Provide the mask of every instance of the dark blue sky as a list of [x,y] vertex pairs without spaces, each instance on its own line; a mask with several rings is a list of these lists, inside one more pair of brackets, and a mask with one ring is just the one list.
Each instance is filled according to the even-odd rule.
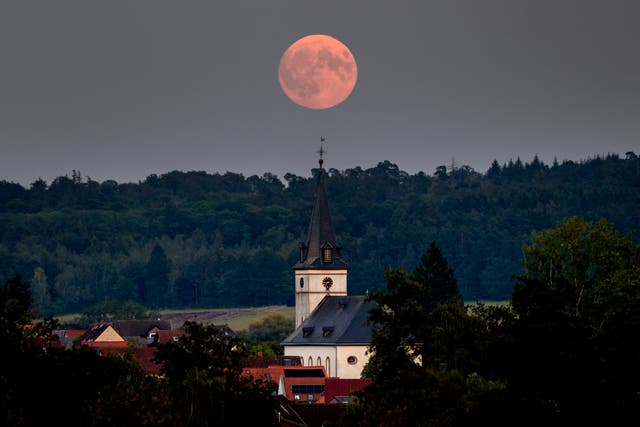
[[[174,170],[241,173],[247,176],[272,172],[282,178],[286,171],[307,177],[316,162],[320,136],[326,136],[326,168],[370,167],[389,159],[405,171],[433,173],[438,165],[466,164],[483,173],[495,157],[501,164],[517,157],[529,162],[537,153],[543,161],[582,160],[601,154],[640,151],[640,2],[633,0],[444,0],[436,1],[320,0],[240,0],[226,1],[112,0],[99,2],[34,0],[0,2],[0,179],[28,185],[40,176],[47,181],[75,170],[98,181],[136,182],[153,173],[160,174]],[[292,42],[307,34],[329,34],[347,45],[357,60],[359,80],[350,98],[330,110],[309,110],[292,103],[280,90],[276,73],[281,54]]]

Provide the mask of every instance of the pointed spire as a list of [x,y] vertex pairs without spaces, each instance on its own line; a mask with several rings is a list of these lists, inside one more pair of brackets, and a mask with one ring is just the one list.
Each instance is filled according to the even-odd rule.
[[[340,247],[337,242],[331,218],[327,194],[324,183],[323,155],[327,153],[322,144],[318,154],[320,155],[319,162],[320,169],[318,173],[314,204],[308,228],[306,241],[300,245],[300,258],[297,265],[318,265],[341,266],[345,265],[340,259]],[[325,137],[321,137],[321,143],[325,141]]]

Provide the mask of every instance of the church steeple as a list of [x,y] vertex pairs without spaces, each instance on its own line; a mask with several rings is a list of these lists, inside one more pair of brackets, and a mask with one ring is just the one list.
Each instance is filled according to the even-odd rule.
[[[341,247],[337,242],[331,218],[327,193],[325,187],[325,172],[323,168],[323,156],[326,152],[321,144],[320,155],[314,203],[305,242],[300,243],[300,251],[298,260],[293,267],[295,274],[296,312],[296,327],[298,327],[315,308],[326,295],[347,296],[347,278],[348,268],[347,264],[341,257]],[[323,137],[320,142],[325,142]]]
[[[318,153],[320,154],[319,165],[314,203],[308,228],[307,237],[305,242],[300,244],[300,254],[298,262],[295,267],[307,267],[311,266],[320,267],[336,267],[343,268],[347,265],[340,259],[340,247],[337,242],[331,218],[327,194],[324,183],[323,154],[326,153],[322,145]],[[324,141],[323,137],[320,141]]]

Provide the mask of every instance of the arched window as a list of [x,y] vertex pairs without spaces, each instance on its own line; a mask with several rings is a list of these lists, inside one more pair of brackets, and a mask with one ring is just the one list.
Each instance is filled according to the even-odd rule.
[[317,359],[317,366],[322,366],[322,364],[320,356],[318,356]]
[[309,356],[308,361],[308,366],[313,366],[313,360],[311,356]]
[[304,286],[304,279],[305,278],[301,277],[299,282],[300,288],[303,288]]
[[327,376],[331,376],[330,371],[330,359],[328,356],[326,359],[325,366],[326,370],[326,374]]

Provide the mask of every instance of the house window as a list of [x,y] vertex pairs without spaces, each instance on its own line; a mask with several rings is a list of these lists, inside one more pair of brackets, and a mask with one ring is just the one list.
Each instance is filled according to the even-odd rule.
[[321,358],[318,356],[317,359],[317,366],[322,366]]
[[330,373],[330,359],[328,356],[326,359],[325,366],[326,370],[326,374],[327,376],[331,376]]
[[354,365],[357,364],[357,358],[354,356],[349,356],[347,359],[347,363],[350,365]]
[[313,366],[313,360],[311,356],[309,356],[308,361],[308,366]]
[[314,330],[314,327],[303,327],[303,337],[306,337],[304,338],[311,336]]
[[297,394],[320,394],[324,393],[325,386],[321,384],[301,384],[297,385],[292,385],[292,393]]
[[334,330],[334,327],[323,327],[323,337],[330,337]]

